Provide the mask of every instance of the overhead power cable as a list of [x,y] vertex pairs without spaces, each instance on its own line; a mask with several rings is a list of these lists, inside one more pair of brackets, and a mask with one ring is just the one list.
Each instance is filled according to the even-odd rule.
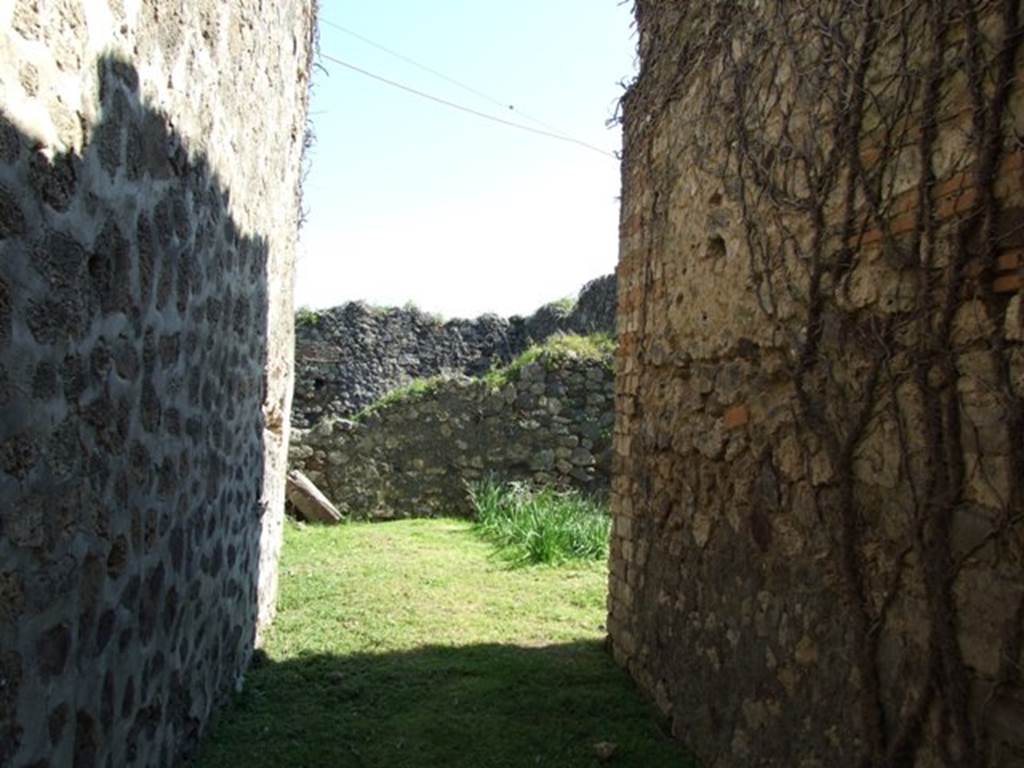
[[590,143],[576,138],[552,131],[544,130],[492,115],[427,93],[379,75],[328,54],[320,52],[321,58],[380,82],[423,98],[468,114],[513,128],[569,143],[578,145],[611,158],[618,159],[617,155]]
[[515,112],[517,116],[536,124],[549,131],[560,134],[560,129],[517,109],[514,105],[498,99],[476,88],[392,49],[346,27],[326,19],[321,18],[318,22],[333,28],[385,53],[445,81],[494,105]]

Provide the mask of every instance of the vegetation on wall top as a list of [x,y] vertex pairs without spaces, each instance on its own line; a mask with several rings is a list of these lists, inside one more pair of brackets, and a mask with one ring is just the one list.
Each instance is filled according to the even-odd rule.
[[610,369],[615,348],[615,340],[607,334],[599,333],[586,336],[567,334],[556,334],[548,338],[544,343],[533,345],[507,365],[493,369],[483,378],[493,387],[499,387],[518,379],[523,369],[532,363],[538,362],[549,370],[568,360],[604,362]]
[[[532,346],[509,364],[492,369],[482,379],[494,389],[518,380],[523,369],[534,362],[550,370],[570,360],[602,362],[610,368],[615,347],[615,341],[606,334],[595,334],[588,336],[556,334],[541,344]],[[405,384],[390,391],[354,416],[353,421],[362,421],[394,404],[414,401],[435,393],[445,383],[460,377],[448,374],[414,379]]]

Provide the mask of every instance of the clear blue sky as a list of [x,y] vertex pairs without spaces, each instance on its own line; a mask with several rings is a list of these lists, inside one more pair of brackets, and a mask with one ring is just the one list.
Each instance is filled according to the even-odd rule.
[[[317,140],[305,189],[309,218],[301,236],[295,304],[323,308],[354,299],[397,306],[411,300],[424,309],[450,316],[474,316],[487,311],[526,314],[546,301],[575,293],[585,280],[613,271],[617,256],[619,173],[617,160],[576,146],[487,122],[382,84],[324,60],[328,72],[317,73],[311,107]],[[512,2],[464,0],[321,0],[321,18],[341,25],[517,108],[504,109],[322,23],[321,51],[403,84],[475,109],[537,127],[524,114],[554,126],[560,132],[612,151],[620,149],[620,130],[605,125],[635,68],[631,5],[614,0],[519,0]]]

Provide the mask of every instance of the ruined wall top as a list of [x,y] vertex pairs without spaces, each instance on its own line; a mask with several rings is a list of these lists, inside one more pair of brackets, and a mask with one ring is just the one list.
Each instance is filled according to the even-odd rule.
[[488,314],[472,320],[458,319],[444,321],[415,308],[376,308],[357,301],[324,311],[299,313],[296,343],[296,382],[293,417],[297,426],[306,428],[329,416],[350,417],[388,392],[411,380],[450,372],[476,376],[513,359],[533,343],[541,342],[556,332],[580,334],[615,333],[616,282],[613,274],[589,282],[584,286],[575,302],[558,302],[546,305],[527,317],[503,318]]

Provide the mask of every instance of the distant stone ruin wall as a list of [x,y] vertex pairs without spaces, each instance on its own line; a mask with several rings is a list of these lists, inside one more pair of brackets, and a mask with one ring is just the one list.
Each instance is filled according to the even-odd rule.
[[346,517],[379,519],[472,514],[466,484],[488,477],[504,480],[530,480],[549,485],[573,487],[598,494],[607,494],[611,436],[613,375],[610,357],[602,361],[544,357],[524,367],[515,379],[495,387],[486,381],[457,378],[435,384],[425,394],[407,395],[381,407],[360,423],[338,419],[326,419],[311,430],[295,430],[290,450],[292,466],[306,473]]
[[237,686],[261,627],[273,614],[282,519],[293,338],[291,288],[313,12],[305,0],[215,2],[4,0],[0,2],[0,764],[7,766],[170,766],[194,747],[216,706]]
[[705,766],[1024,766],[1024,314],[1024,183],[1021,15],[1018,0],[880,3],[855,0],[680,3],[637,1],[641,75],[626,97],[619,293],[619,332],[609,629],[616,658],[652,696]]
[[417,309],[378,309],[356,302],[320,312],[300,314],[297,326],[296,355],[296,379],[293,418],[295,425],[306,429],[329,416],[349,418],[391,390],[414,379],[449,373],[477,376],[497,365],[506,364],[529,346],[558,332],[582,334],[614,333],[616,301],[615,277],[610,275],[592,281],[583,288],[574,306],[568,308],[555,304],[545,306],[527,318],[486,315],[474,320],[457,319],[443,322]]

